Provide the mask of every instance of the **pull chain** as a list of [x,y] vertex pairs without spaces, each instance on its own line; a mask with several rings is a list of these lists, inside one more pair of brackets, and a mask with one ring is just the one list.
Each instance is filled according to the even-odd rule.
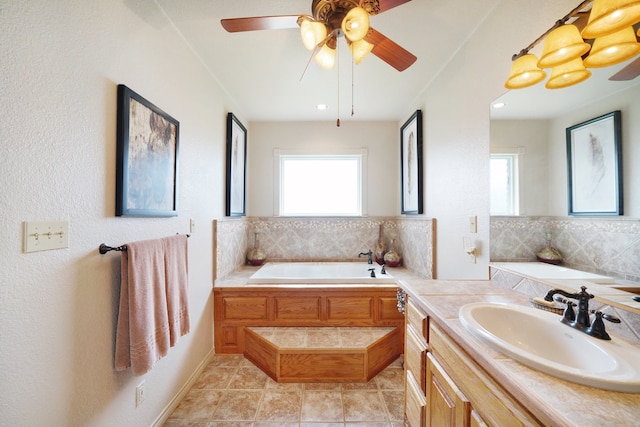
[[337,64],[338,78],[337,91],[338,89],[337,96],[337,117],[336,126],[340,128],[340,63],[339,46],[336,46],[336,56]]
[[352,79],[351,102],[351,115],[353,118],[354,114],[354,92],[355,68],[355,60],[352,56],[351,67],[352,76],[351,74]]

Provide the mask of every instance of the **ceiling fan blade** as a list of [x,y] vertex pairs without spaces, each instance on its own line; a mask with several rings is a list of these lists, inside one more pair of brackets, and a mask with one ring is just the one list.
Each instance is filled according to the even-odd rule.
[[638,58],[613,75],[608,79],[611,81],[628,81],[634,79],[640,75],[640,56]]
[[386,11],[411,1],[412,0],[379,0],[379,9],[377,13],[379,14]]
[[222,19],[221,23],[224,29],[229,32],[239,32],[261,30],[286,29],[295,28],[299,28],[297,22],[300,15],[282,15],[280,16],[268,16],[254,17],[236,18]]
[[371,28],[365,39],[366,41],[374,45],[374,46],[371,52],[378,57],[399,71],[403,71],[413,64],[417,59],[417,57],[373,28]]

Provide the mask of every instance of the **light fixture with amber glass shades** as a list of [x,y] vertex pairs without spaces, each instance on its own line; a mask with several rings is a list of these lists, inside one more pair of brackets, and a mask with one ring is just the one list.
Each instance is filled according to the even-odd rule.
[[557,27],[548,34],[543,46],[543,51],[537,66],[543,68],[552,68],[580,57],[590,50],[590,45],[583,40],[577,27],[571,24],[568,24]]
[[315,47],[325,39],[327,35],[327,31],[326,27],[322,22],[314,21],[311,19],[305,17],[299,21],[300,28],[302,41],[306,49],[311,50],[315,49]]
[[594,39],[611,34],[640,22],[640,0],[595,0],[592,7],[587,25],[582,32],[582,36],[586,39]]
[[353,7],[346,15],[342,21],[341,27],[344,34],[352,43],[363,39],[367,34],[369,30],[369,14],[361,7]]
[[581,58],[579,57],[557,66],[552,69],[550,78],[544,86],[548,89],[554,89],[563,88],[574,85],[583,81],[590,77],[592,73],[586,69]]
[[633,27],[625,27],[624,29],[608,35],[597,38],[594,42],[589,55],[584,61],[584,65],[589,68],[596,68],[610,66],[624,61],[631,58],[640,53],[640,44],[636,40],[636,36]]
[[510,74],[504,86],[508,89],[518,89],[531,86],[543,80],[546,76],[546,72],[541,69],[537,66],[538,58],[532,54],[526,54],[519,57],[513,62]]

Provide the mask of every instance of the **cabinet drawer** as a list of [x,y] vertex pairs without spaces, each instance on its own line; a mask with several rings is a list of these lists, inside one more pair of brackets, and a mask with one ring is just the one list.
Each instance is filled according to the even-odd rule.
[[406,306],[405,310],[406,318],[406,322],[414,328],[417,333],[423,337],[428,341],[428,319],[426,315],[409,297]]
[[426,391],[425,386],[425,372],[426,343],[420,336],[419,338],[412,327],[407,327],[405,337],[406,342],[405,347],[405,367],[412,372],[419,386],[423,393]]
[[442,331],[435,325],[431,323],[429,335],[429,350],[435,359],[470,401],[479,415],[488,425],[531,426],[539,426],[543,425],[525,408],[521,405],[480,367]]
[[425,415],[426,399],[424,394],[420,389],[410,371],[406,371],[405,386],[405,410],[406,426],[411,427],[421,427],[425,425]]

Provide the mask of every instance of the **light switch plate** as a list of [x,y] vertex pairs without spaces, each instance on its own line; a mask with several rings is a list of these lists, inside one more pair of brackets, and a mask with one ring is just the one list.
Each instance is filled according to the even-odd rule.
[[68,238],[69,234],[67,221],[32,221],[24,223],[24,252],[28,253],[33,252],[57,249],[68,248]]
[[469,216],[470,233],[477,233],[477,216],[471,216],[470,218]]

